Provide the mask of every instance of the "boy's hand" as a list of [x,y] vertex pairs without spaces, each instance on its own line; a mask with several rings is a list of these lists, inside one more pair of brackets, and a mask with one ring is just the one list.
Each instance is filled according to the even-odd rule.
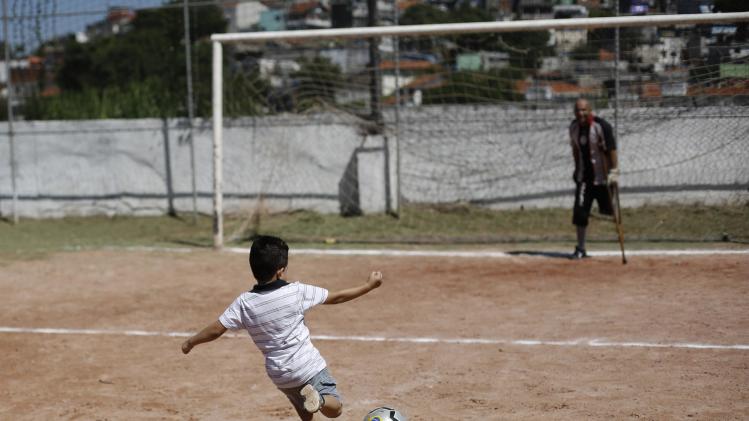
[[364,295],[377,288],[382,284],[383,276],[381,272],[377,271],[370,272],[370,274],[364,285],[359,284],[358,286],[353,287],[337,291],[331,291],[323,304],[338,304],[346,302]]
[[189,339],[183,342],[181,347],[183,354],[188,354],[191,350],[193,347],[190,342]]
[[383,276],[382,272],[378,271],[373,271],[369,276],[367,283],[372,287],[372,289],[379,287],[382,284]]

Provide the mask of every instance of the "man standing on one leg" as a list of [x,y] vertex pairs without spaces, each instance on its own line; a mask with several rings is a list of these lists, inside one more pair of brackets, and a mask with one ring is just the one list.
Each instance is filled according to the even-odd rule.
[[574,111],[575,118],[569,127],[570,139],[575,165],[573,177],[576,184],[575,201],[573,211],[573,223],[577,229],[577,245],[571,259],[579,259],[587,257],[585,241],[588,222],[593,200],[597,200],[599,212],[608,215],[612,215],[611,198],[607,185],[618,183],[618,177],[619,173],[615,139],[611,125],[605,120],[594,115],[588,101],[584,99],[578,99],[575,104]]

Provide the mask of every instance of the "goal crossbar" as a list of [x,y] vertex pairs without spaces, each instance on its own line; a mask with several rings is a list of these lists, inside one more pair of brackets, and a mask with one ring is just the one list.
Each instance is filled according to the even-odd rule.
[[730,13],[632,16],[613,17],[528,20],[438,24],[346,28],[238,33],[213,34],[210,39],[215,42],[227,43],[244,42],[260,42],[274,40],[335,39],[364,38],[376,36],[427,36],[432,35],[504,32],[524,32],[554,29],[612,28],[621,27],[687,25],[705,23],[720,23],[749,21],[749,12]]

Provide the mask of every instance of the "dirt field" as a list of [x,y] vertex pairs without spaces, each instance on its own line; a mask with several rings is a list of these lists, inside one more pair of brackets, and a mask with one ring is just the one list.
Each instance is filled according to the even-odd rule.
[[[488,259],[468,258],[295,256],[291,258],[288,278],[335,289],[363,282],[371,269],[383,270],[386,278],[383,287],[355,301],[339,305],[314,307],[306,316],[313,335],[335,335],[339,339],[315,339],[344,397],[344,420],[360,421],[368,410],[384,404],[393,405],[413,420],[571,420],[590,419],[709,420],[749,420],[749,265],[748,255],[696,257],[632,257],[625,267],[615,258],[595,258],[580,262],[529,256]],[[0,265],[0,327],[104,330],[96,334],[0,333],[0,420],[34,419],[127,420],[295,420],[290,404],[265,376],[261,355],[243,333],[198,347],[188,357],[179,352],[182,338],[164,335],[138,336],[124,331],[193,332],[214,320],[235,297],[253,284],[245,255],[202,251],[187,253],[103,251],[56,254],[40,260],[18,261]],[[398,338],[402,341],[353,340],[352,336]],[[484,343],[450,340],[481,339]],[[433,338],[431,343],[409,338]]]

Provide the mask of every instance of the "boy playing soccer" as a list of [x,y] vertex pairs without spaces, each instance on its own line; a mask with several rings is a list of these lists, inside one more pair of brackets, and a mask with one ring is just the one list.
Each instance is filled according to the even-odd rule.
[[182,352],[187,355],[195,345],[216,340],[228,329],[245,329],[264,356],[266,371],[271,380],[291,401],[301,420],[311,421],[318,411],[329,418],[336,418],[342,414],[342,403],[336,388],[336,383],[327,369],[327,364],[310,340],[310,333],[304,322],[303,312],[319,304],[339,304],[361,296],[381,285],[383,276],[380,272],[372,272],[364,285],[332,292],[322,288],[297,282],[289,283],[282,279],[288,264],[288,245],[278,237],[261,236],[252,243],[249,259],[250,266],[257,283],[252,290],[240,294],[217,320],[187,340],[182,345]]

